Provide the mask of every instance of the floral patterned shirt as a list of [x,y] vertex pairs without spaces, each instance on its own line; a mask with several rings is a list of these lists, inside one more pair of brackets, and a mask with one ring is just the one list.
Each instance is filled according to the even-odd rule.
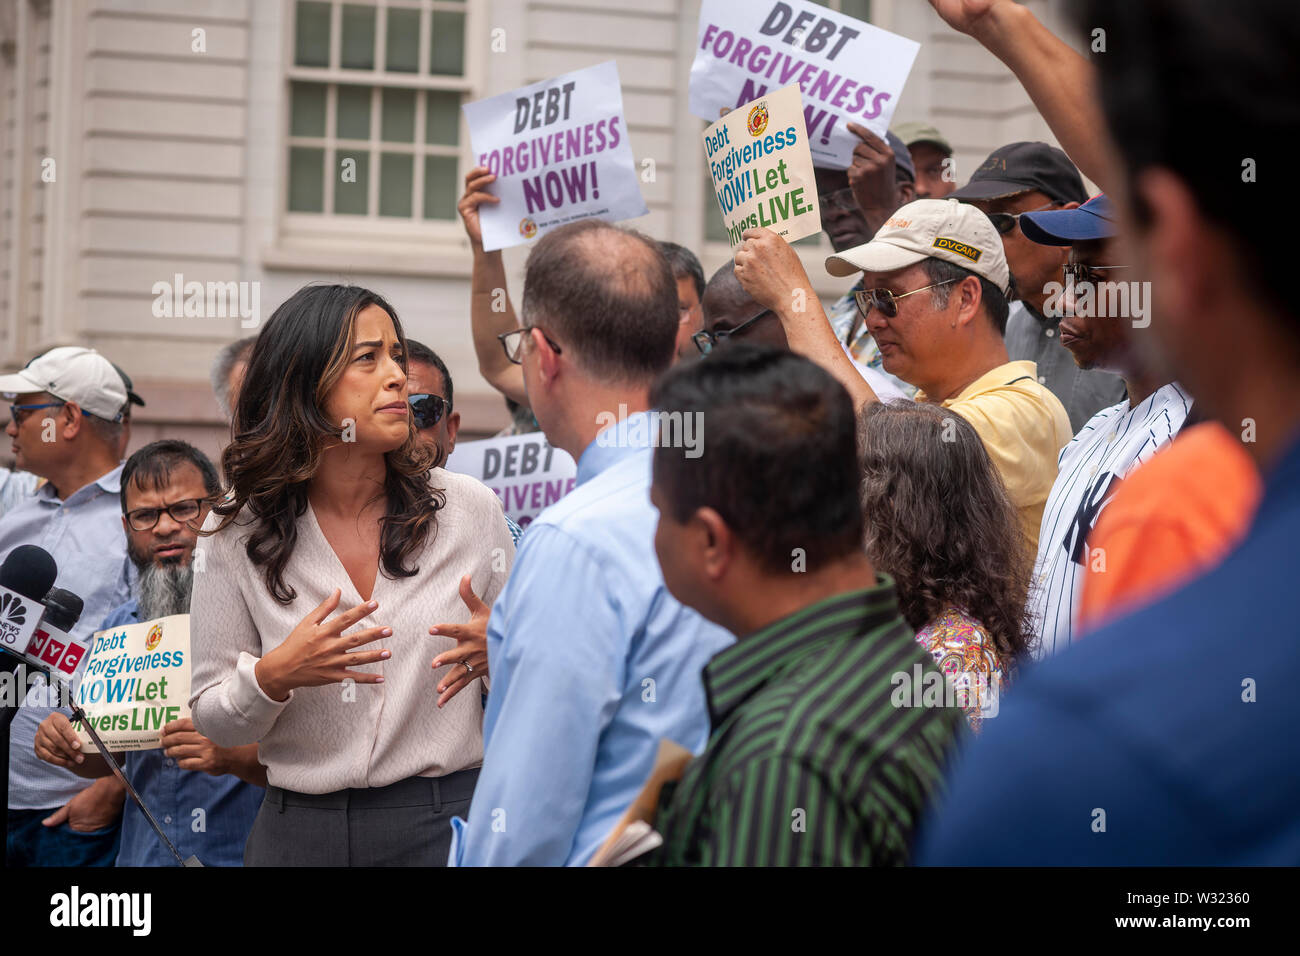
[[973,732],[979,733],[983,719],[997,715],[1000,695],[1004,685],[1003,668],[999,653],[991,637],[981,623],[961,609],[948,608],[915,634],[917,640],[930,654],[955,694],[955,704],[964,711]]

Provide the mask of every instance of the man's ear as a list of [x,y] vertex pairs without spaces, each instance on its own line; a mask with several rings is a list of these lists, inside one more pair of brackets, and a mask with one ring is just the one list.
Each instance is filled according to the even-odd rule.
[[543,382],[549,382],[558,377],[559,372],[560,358],[547,341],[545,336],[541,330],[534,328],[528,333],[532,340],[533,348],[537,350],[541,378]]
[[913,201],[916,197],[916,187],[914,182],[908,181],[897,182],[897,194],[899,206],[905,205]]
[[712,508],[704,507],[697,510],[687,522],[693,531],[699,535],[702,548],[702,571],[710,581],[716,581],[723,577],[734,561],[736,549],[738,544],[732,531],[720,514]]
[[956,315],[949,320],[965,328],[978,314],[982,298],[982,291],[979,279],[974,276],[968,276],[957,284],[953,296],[959,300]]
[[84,426],[84,413],[79,406],[72,402],[67,402],[58,409],[57,426],[63,438],[69,440],[75,438]]
[[453,412],[449,414],[447,422],[447,432],[449,444],[454,446],[459,429],[461,418],[459,412]]

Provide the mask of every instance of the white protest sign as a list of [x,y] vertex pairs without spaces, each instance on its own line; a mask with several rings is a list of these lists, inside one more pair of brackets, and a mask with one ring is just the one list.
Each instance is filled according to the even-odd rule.
[[[96,632],[80,684],[76,690],[76,699],[107,748],[112,751],[158,749],[163,725],[190,716],[190,643],[189,614],[170,616]],[[78,720],[72,723],[86,752],[96,752],[95,745]]]
[[488,189],[502,201],[479,206],[484,249],[490,251],[527,242],[556,226],[586,218],[620,221],[647,213],[627,136],[617,63],[610,61],[463,106],[477,165],[485,166],[498,178]]
[[576,480],[576,464],[568,453],[550,446],[541,431],[457,444],[445,467],[450,471],[471,476],[483,482],[501,498],[506,513],[522,527],[526,527],[540,512],[572,490]]
[[712,122],[722,109],[732,109],[763,96],[771,89],[797,83],[803,95],[806,128],[812,154],[818,166],[848,168],[857,139],[844,125],[854,121],[884,139],[897,102],[919,50],[918,43],[805,0],[703,0],[698,27],[696,53],[690,75],[689,106],[692,113]]
[[799,87],[792,85],[744,105],[710,125],[703,135],[705,150],[728,237],[733,247],[740,244],[742,233],[749,228],[770,228],[789,242],[817,233],[821,228],[812,160],[804,130]]

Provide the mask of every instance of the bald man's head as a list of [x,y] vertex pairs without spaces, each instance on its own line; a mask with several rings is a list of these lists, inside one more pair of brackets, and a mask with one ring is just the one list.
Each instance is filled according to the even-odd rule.
[[[710,333],[729,332],[766,311],[744,289],[735,275],[733,262],[729,261],[710,278],[701,301],[704,315],[704,329]],[[758,319],[735,336],[736,341],[765,345],[788,350],[788,342],[779,320],[773,313]]]

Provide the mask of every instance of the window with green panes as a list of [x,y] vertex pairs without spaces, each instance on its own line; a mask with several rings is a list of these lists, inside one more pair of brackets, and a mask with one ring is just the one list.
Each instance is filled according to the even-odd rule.
[[293,57],[288,69],[289,107],[286,208],[290,213],[418,222],[453,221],[459,192],[460,108],[470,89],[465,73],[466,0],[295,0],[290,5],[293,12]]
[[[712,178],[709,174],[707,163],[704,163],[705,193],[706,198],[704,238],[708,242],[729,243],[716,197],[713,192]],[[870,23],[871,0],[811,0],[813,2]],[[816,246],[822,242],[822,234],[816,234],[797,241],[792,245]],[[701,158],[705,154],[701,148]]]

